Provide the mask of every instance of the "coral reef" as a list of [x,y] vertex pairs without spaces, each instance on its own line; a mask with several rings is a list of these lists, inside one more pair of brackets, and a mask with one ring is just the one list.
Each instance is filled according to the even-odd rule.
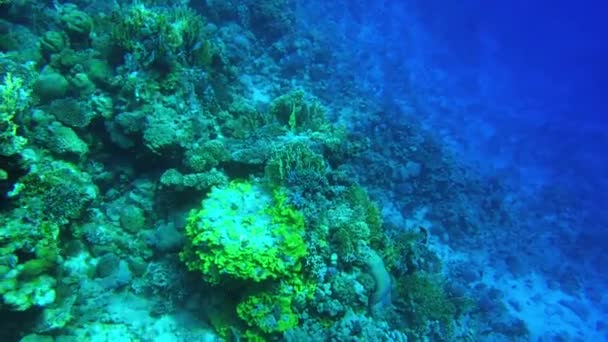
[[[456,190],[446,190],[446,182],[460,190],[474,188],[413,120],[382,131],[359,132],[357,126],[374,120],[374,112],[358,102],[367,95],[353,88],[340,99],[332,99],[325,89],[341,71],[328,67],[332,49],[314,33],[304,35],[296,29],[296,14],[289,1],[208,1],[195,3],[148,0],[140,1],[52,3],[25,1],[0,2],[0,77],[0,228],[0,314],[29,316],[23,327],[10,320],[1,324],[0,340],[133,340],[363,341],[458,340],[467,334],[455,328],[473,320],[467,307],[469,293],[452,297],[436,236],[443,232],[434,228],[439,223],[446,227],[465,217],[476,223],[479,218],[465,213]],[[382,139],[391,134],[408,140],[401,146],[384,144]],[[12,44],[16,37],[23,38],[23,44]],[[361,110],[359,118],[349,116]]]

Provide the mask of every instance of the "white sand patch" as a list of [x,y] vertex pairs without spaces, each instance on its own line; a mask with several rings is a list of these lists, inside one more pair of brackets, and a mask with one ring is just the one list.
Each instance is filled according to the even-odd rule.
[[[507,272],[501,273],[492,268],[487,268],[484,272],[483,282],[489,286],[499,289],[504,295],[503,301],[510,313],[525,322],[531,334],[531,340],[543,340],[549,337],[561,336],[568,340],[599,341],[608,341],[608,335],[606,331],[597,331],[596,326],[597,322],[602,319],[601,306],[592,304],[582,293],[576,298],[563,292],[559,289],[553,289],[547,286],[547,281],[541,275],[533,273],[517,279]],[[566,302],[576,303],[574,310],[565,305]]]

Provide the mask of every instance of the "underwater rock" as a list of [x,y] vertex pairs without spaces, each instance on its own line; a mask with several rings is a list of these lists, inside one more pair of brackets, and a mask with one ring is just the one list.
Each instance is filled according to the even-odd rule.
[[76,133],[72,128],[64,126],[60,124],[54,124],[49,127],[47,142],[51,150],[59,154],[70,154],[81,155],[85,154],[89,151],[88,146]]
[[16,278],[6,277],[2,284],[3,298],[4,304],[14,310],[19,311],[24,311],[32,307],[44,307],[54,302],[56,298],[55,286],[56,284],[56,279],[46,274],[26,282],[18,282]]
[[491,327],[493,331],[510,337],[511,341],[518,337],[528,336],[528,329],[524,321],[520,319],[514,318],[505,317],[501,317],[500,321],[492,322]]
[[78,73],[71,77],[70,78],[70,83],[75,90],[81,95],[89,95],[93,93],[96,89],[95,85],[89,78],[86,73]]
[[193,188],[199,190],[208,189],[215,185],[227,184],[228,177],[222,172],[214,168],[207,172],[187,174],[182,174],[175,169],[169,169],[162,174],[160,180],[160,184],[166,187],[178,190],[184,190],[184,188]]
[[48,70],[42,73],[35,82],[33,88],[34,94],[38,96],[42,102],[46,103],[51,101],[55,99],[63,98],[67,93],[69,85],[67,79],[60,74],[54,71],[52,71]]
[[53,54],[61,52],[68,44],[67,38],[61,32],[53,31],[47,31],[42,37],[40,41],[40,51],[43,56],[47,57]]
[[411,161],[407,161],[405,167],[401,170],[403,178],[405,179],[418,177],[420,175],[422,167],[420,163],[415,162]]
[[131,233],[137,233],[143,229],[145,225],[145,220],[144,211],[140,208],[134,205],[130,205],[125,207],[121,213],[120,220],[121,227],[127,231]]
[[119,266],[120,258],[116,254],[112,253],[108,253],[99,258],[96,269],[96,276],[102,278],[108,277],[116,272]]
[[112,70],[107,62],[99,59],[92,59],[88,60],[85,66],[88,78],[96,84],[100,86],[107,86],[112,78]]
[[120,260],[114,272],[107,277],[101,278],[100,283],[105,289],[109,290],[118,288],[123,286],[129,283],[132,279],[133,275],[126,261]]
[[563,299],[559,301],[560,304],[567,308],[580,318],[581,320],[585,321],[589,318],[590,311],[584,303],[578,300],[571,300]]
[[86,13],[82,11],[74,9],[71,9],[61,16],[61,20],[65,26],[66,32],[72,37],[78,40],[84,40],[88,38],[93,27],[93,21],[91,17]]
[[230,156],[228,151],[221,140],[216,139],[207,141],[200,145],[188,150],[185,155],[184,164],[196,172],[200,172],[207,171],[213,167],[215,167],[221,162],[228,160]]
[[93,112],[82,103],[72,98],[54,100],[49,107],[49,112],[54,115],[55,118],[62,123],[68,126],[75,127],[80,127],[80,128],[88,126],[93,118]]
[[110,96],[103,94],[94,94],[91,99],[91,106],[94,112],[99,116],[105,119],[109,119],[113,117],[114,111],[113,105],[114,106],[112,98]]
[[54,341],[53,337],[49,336],[42,335],[36,334],[29,334],[21,339],[19,342],[52,342]]
[[127,260],[127,261],[129,268],[132,272],[135,277],[139,277],[143,276],[146,272],[148,267],[148,262],[146,262],[142,257],[136,256],[138,257],[132,257]]
[[160,225],[151,235],[148,242],[153,248],[162,253],[167,253],[179,251],[183,246],[184,242],[184,238],[182,234],[178,231],[174,225],[170,224],[166,224],[164,225]]
[[0,19],[0,34],[6,34],[10,32],[12,27],[12,25],[9,21],[2,19]]

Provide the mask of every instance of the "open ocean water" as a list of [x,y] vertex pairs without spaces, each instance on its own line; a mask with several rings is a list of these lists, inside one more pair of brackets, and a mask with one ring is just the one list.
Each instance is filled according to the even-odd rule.
[[293,341],[608,341],[608,155],[608,86],[608,5],[598,1],[442,1],[158,0],[70,1],[0,0],[0,341]]

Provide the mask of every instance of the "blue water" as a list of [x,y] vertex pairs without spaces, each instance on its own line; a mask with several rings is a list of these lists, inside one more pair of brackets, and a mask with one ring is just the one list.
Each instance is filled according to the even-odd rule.
[[[508,186],[502,203],[510,203],[516,222],[505,230],[512,229],[513,237],[506,234],[493,241],[484,241],[478,248],[492,255],[501,250],[490,262],[489,268],[508,273],[501,265],[506,255],[525,264],[525,274],[536,274],[550,287],[570,291],[574,299],[599,310],[595,316],[576,309],[579,305],[567,305],[586,324],[580,327],[583,340],[600,339],[593,331],[605,324],[606,303],[600,297],[608,285],[606,273],[608,234],[608,115],[607,101],[608,57],[606,4],[600,2],[544,1],[509,1],[499,2],[477,1],[342,1],[329,4],[309,3],[301,8],[303,30],[321,29],[334,41],[336,54],[346,70],[354,70],[355,84],[381,104],[384,111],[383,124],[390,126],[414,116],[464,163],[471,166],[489,183],[494,177]],[[528,322],[536,336],[551,335],[541,327],[558,315],[551,308],[531,315],[516,307],[514,312]],[[521,298],[522,302],[535,302],[540,306],[552,301],[550,292],[539,292],[535,299]],[[565,272],[576,278],[579,285],[572,293]],[[567,323],[556,323],[557,329],[570,330]],[[462,243],[460,249],[472,251],[471,246]],[[389,145],[400,141],[384,141]],[[519,275],[522,282],[528,276]]]

